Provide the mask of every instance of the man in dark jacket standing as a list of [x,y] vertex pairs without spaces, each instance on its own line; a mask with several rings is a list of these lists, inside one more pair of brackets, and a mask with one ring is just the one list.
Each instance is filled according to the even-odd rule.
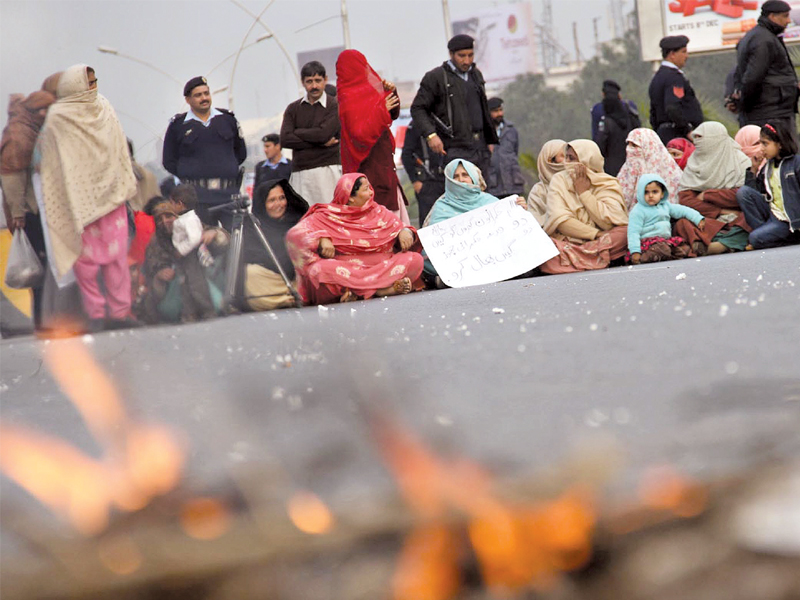
[[667,36],[660,40],[663,60],[661,66],[652,79],[649,88],[649,94],[651,103],[650,116],[651,126],[658,134],[664,144],[677,137],[686,137],[688,133],[704,121],[702,109],[694,91],[682,71],[688,59],[688,36]]
[[419,223],[421,228],[435,201],[445,192],[443,168],[444,155],[435,153],[429,148],[425,137],[420,134],[419,129],[412,120],[406,130],[401,156],[401,160],[405,170],[412,184],[418,201]]
[[490,171],[487,178],[487,192],[495,197],[502,198],[512,195],[522,195],[524,191],[524,179],[518,162],[519,146],[519,137],[518,132],[512,123],[504,119],[503,100],[497,97],[488,99],[490,115],[496,127],[497,136],[499,140],[492,152]]
[[490,152],[488,146],[498,143],[497,135],[489,113],[483,76],[474,63],[474,39],[467,35],[461,34],[453,37],[448,43],[450,60],[426,73],[411,107],[411,116],[433,152],[446,155],[446,162],[458,158],[466,159],[480,168],[485,177],[488,173],[490,164]]
[[762,12],[757,26],[747,33],[737,46],[737,67],[735,77],[735,86],[738,93],[740,107],[745,124],[763,125],[768,122],[782,121],[796,138],[795,112],[797,112],[798,82],[796,74],[784,42],[779,36],[791,22],[790,14],[791,6],[782,0],[769,0],[762,5]]

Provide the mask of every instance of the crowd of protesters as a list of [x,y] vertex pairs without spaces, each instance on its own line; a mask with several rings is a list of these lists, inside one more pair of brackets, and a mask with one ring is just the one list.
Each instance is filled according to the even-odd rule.
[[[525,199],[516,158],[519,142],[516,130],[503,119],[502,99],[486,97],[483,76],[474,64],[474,39],[458,34],[448,44],[450,59],[424,75],[414,102],[403,160],[420,202],[420,226],[432,225],[510,196],[541,225],[559,253],[536,269],[535,274],[557,274],[779,246],[800,241],[800,169],[794,117],[766,118],[753,101],[751,63],[740,64],[746,111],[763,122],[744,126],[733,139],[721,123],[706,121],[691,107],[691,121],[680,114],[685,92],[678,90],[688,39],[678,35],[661,41],[665,60],[650,89],[661,89],[660,79],[671,78],[669,94],[680,100],[662,111],[673,120],[642,128],[634,104],[621,99],[619,85],[609,79],[603,85],[604,100],[592,110],[594,139],[549,140],[538,155],[539,180]],[[39,331],[55,325],[58,315],[81,314],[89,330],[205,319],[225,312],[224,291],[231,280],[226,257],[232,231],[231,197],[240,189],[245,147],[233,113],[212,107],[206,78],[192,78],[183,91],[189,110],[173,117],[164,139],[164,166],[172,175],[157,188],[153,176],[137,165],[112,106],[98,91],[95,70],[77,64],[46,79],[40,92],[11,98],[0,158],[4,204],[10,229],[23,229],[46,267],[44,280],[33,288],[34,326]],[[397,87],[380,77],[361,52],[346,49],[337,59],[337,88],[328,85],[325,67],[315,61],[302,67],[305,96],[287,107],[281,132],[264,137],[265,161],[257,165],[251,219],[244,222],[236,308],[243,310],[268,310],[305,304],[345,302],[445,287],[409,219],[407,200],[394,166],[395,141],[389,128],[400,112]],[[775,30],[773,9],[783,9],[784,2],[769,0],[762,16],[770,33]],[[68,289],[80,290],[79,306],[64,299]],[[292,161],[282,158],[282,146],[293,150]]]

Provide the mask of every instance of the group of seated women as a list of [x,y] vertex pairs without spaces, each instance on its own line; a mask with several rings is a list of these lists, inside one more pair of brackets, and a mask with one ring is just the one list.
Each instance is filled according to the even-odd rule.
[[562,273],[599,269],[614,264],[650,262],[770,247],[797,242],[800,225],[800,160],[792,134],[776,125],[746,126],[732,139],[720,122],[706,122],[697,127],[687,139],[673,140],[666,148],[652,129],[634,129],[627,138],[626,161],[616,178],[603,173],[603,160],[596,145],[588,140],[554,140],[545,144],[538,158],[540,178],[528,197],[528,210],[535,216],[556,245],[560,254],[541,266],[542,273]]
[[[558,249],[558,255],[539,266],[540,273],[551,274],[601,269],[613,264],[644,263],[773,246],[795,242],[800,224],[800,162],[792,136],[771,126],[743,128],[733,141],[721,123],[707,122],[692,131],[691,140],[674,140],[667,149],[651,129],[634,129],[627,138],[627,159],[616,178],[604,173],[601,150],[591,140],[553,140],[544,145],[538,158],[540,180],[526,198],[517,198],[517,204],[535,217]],[[330,202],[310,205],[293,190],[287,179],[262,183],[254,192],[253,215],[274,253],[268,255],[248,224],[244,233],[242,294],[250,310],[268,310],[296,305],[283,276],[291,281],[305,304],[324,304],[406,294],[428,287],[442,286],[433,264],[425,256],[416,230],[376,200],[373,185],[363,173],[348,173],[340,179]],[[423,225],[432,225],[499,200],[486,192],[481,170],[464,159],[455,159],[445,167],[445,192],[436,202]],[[171,203],[163,209],[174,219]]]

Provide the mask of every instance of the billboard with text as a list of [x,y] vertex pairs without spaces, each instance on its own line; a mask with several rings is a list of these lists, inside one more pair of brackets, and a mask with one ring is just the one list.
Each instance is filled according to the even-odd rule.
[[526,1],[473,12],[468,18],[453,21],[453,34],[468,34],[476,40],[475,49],[475,59],[487,82],[502,82],[514,80],[517,75],[542,72],[534,24],[531,14],[531,4]]
[[[699,52],[732,49],[747,32],[757,25],[763,0],[661,0],[663,27],[663,35],[687,35],[690,39],[689,52]],[[788,27],[783,38],[788,42],[792,40],[800,41],[800,0],[789,1],[792,9],[793,24]]]

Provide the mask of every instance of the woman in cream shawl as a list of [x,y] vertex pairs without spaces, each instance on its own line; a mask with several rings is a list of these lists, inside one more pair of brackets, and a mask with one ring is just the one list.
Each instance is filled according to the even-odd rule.
[[564,171],[553,175],[547,197],[547,213],[544,228],[559,250],[559,255],[542,264],[541,269],[545,274],[565,273],[605,268],[611,261],[625,256],[627,249],[627,228],[628,218],[621,188],[616,178],[603,173],[604,161],[598,146],[590,140],[574,140],[567,147],[567,164]]
[[537,160],[537,167],[540,181],[533,186],[527,198],[527,209],[536,219],[540,225],[544,225],[546,218],[546,203],[548,187],[554,175],[559,172],[563,171],[565,164],[565,156],[566,140],[554,139],[545,143],[539,153]]
[[[127,265],[127,222],[125,202],[136,194],[136,183],[123,130],[111,105],[97,90],[94,70],[80,63],[67,69],[60,78],[57,88],[57,100],[49,109],[38,143],[41,160],[39,167],[46,224],[50,243],[51,263],[57,279],[73,269],[81,294],[85,310],[90,319],[105,319],[123,320],[130,316],[130,277]],[[107,299],[101,291],[97,279],[102,270]]]
[[[743,250],[747,243],[747,233],[750,229],[746,222],[736,199],[736,192],[744,183],[753,162],[742,151],[740,146],[728,134],[727,130],[721,123],[710,121],[700,125],[691,133],[696,150],[690,156],[680,181],[678,197],[680,203],[698,211],[706,218],[722,222],[722,230],[712,239],[719,244],[708,243],[708,253],[715,254],[731,250]],[[708,221],[706,229],[714,232],[714,223]]]

